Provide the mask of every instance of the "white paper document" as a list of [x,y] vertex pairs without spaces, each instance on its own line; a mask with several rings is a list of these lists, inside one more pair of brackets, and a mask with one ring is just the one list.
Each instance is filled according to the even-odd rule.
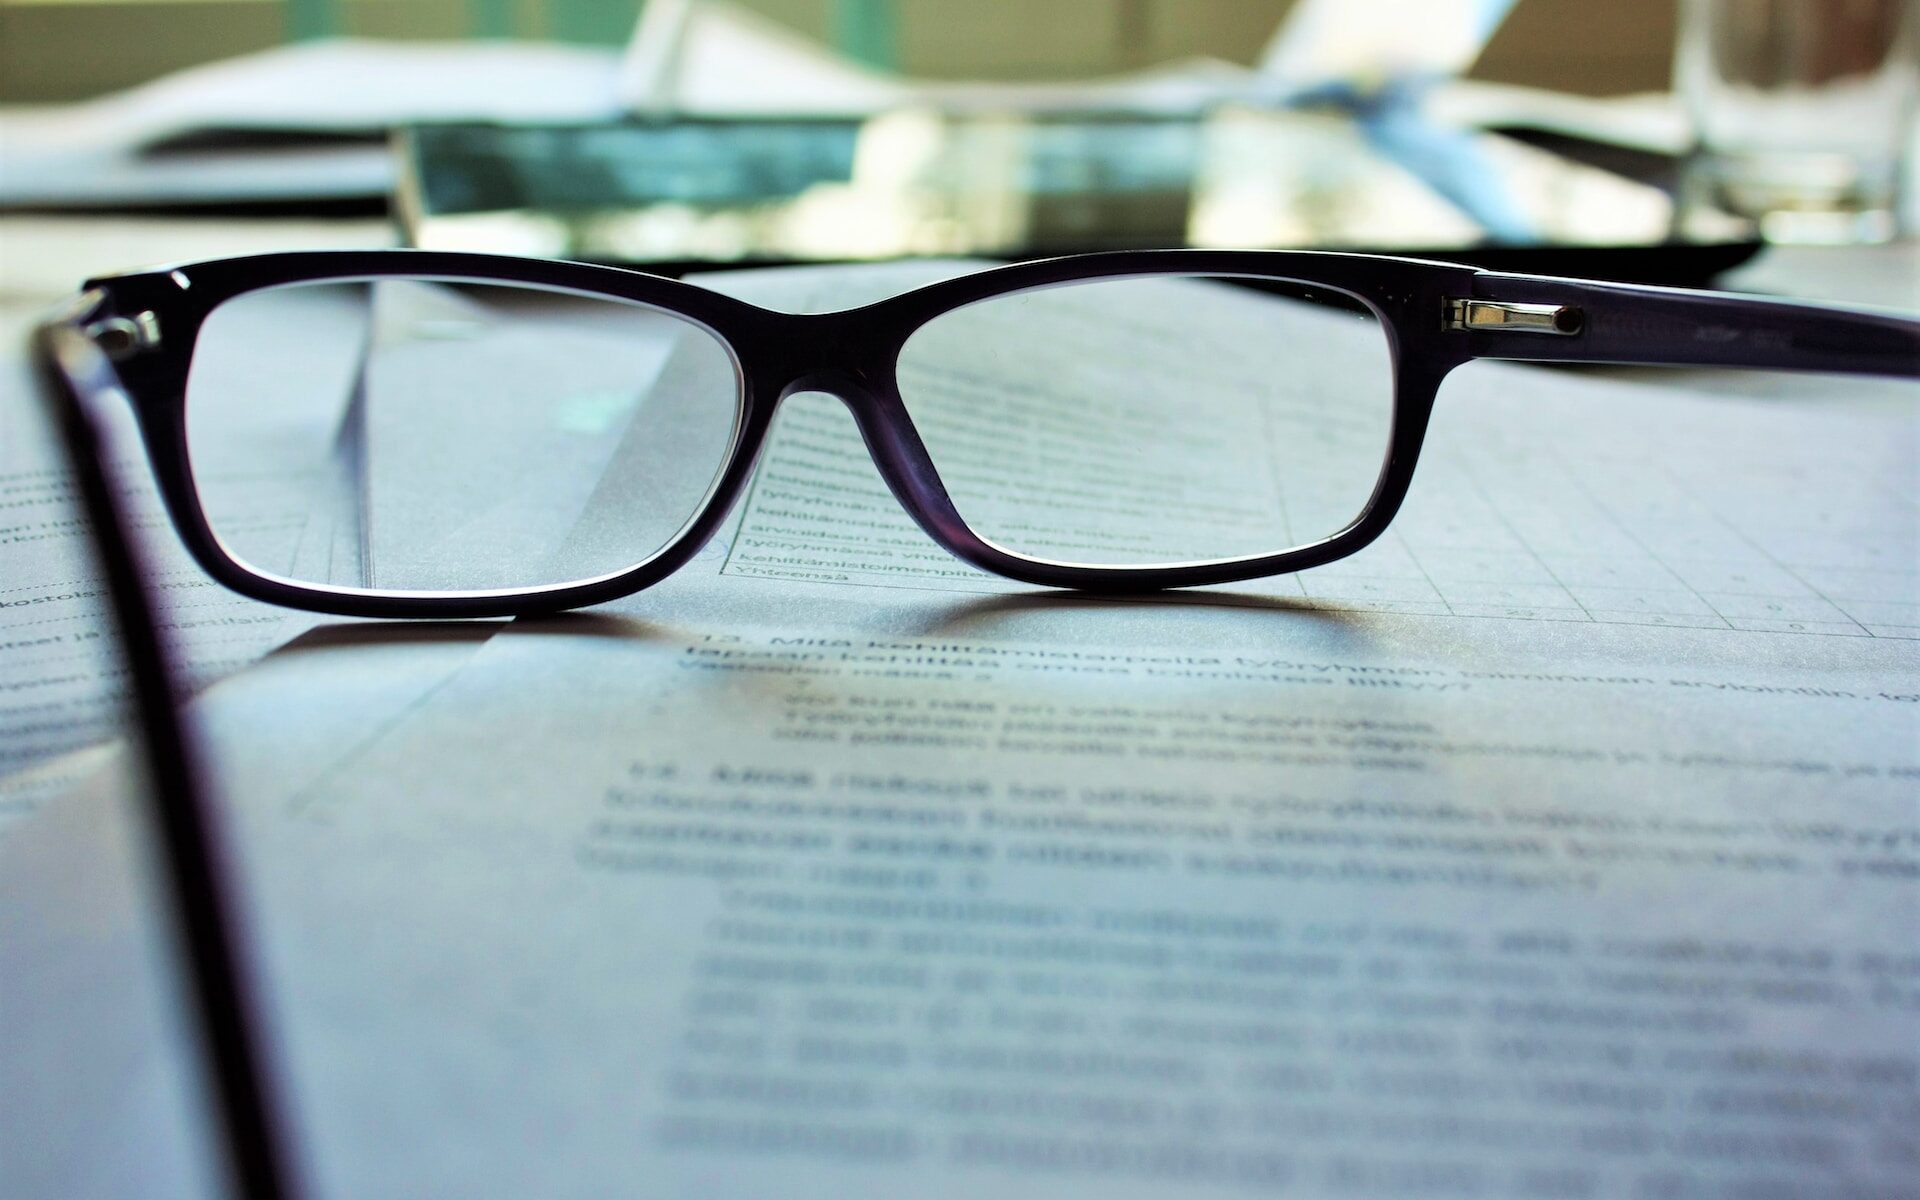
[[[819,396],[789,403],[743,510],[707,552],[656,589],[591,613],[513,625],[337,752],[278,759],[269,739],[300,743],[300,679],[283,670],[267,727],[209,694],[203,706],[239,814],[305,1162],[320,1195],[703,1196],[1900,1197],[1920,1178],[1920,615],[1912,386],[1560,371],[1472,364],[1447,382],[1415,487],[1392,533],[1349,561],[1294,577],[1128,601],[1039,591],[982,576],[929,546],[884,493],[846,413]],[[171,1164],[195,1157],[114,1128],[73,1132],[96,1075],[82,1071],[60,1108],[0,1127],[40,1194],[184,1194],[192,1170],[140,1174],[124,1146]],[[65,910],[97,973],[160,1029],[127,917],[117,967],[101,951],[102,909],[77,902],[41,919],[36,946],[56,946]],[[738,276],[729,290],[798,309],[903,280],[906,268]],[[103,834],[94,822],[34,820],[0,848],[0,900],[18,910],[7,855],[55,863]],[[81,1054],[56,971],[27,972],[3,1038],[67,1037]],[[1009,437],[1008,465],[1037,452],[1077,485],[1098,483],[1056,447]],[[147,1052],[176,1072],[186,1046]],[[50,1151],[20,1129],[59,1128]]]

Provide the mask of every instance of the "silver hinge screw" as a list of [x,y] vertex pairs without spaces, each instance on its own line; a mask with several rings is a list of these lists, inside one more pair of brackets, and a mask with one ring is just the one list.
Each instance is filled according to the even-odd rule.
[[1548,304],[1513,303],[1461,298],[1447,298],[1443,328],[1450,330],[1512,332],[1567,336],[1578,334],[1585,325],[1584,313],[1577,307]]

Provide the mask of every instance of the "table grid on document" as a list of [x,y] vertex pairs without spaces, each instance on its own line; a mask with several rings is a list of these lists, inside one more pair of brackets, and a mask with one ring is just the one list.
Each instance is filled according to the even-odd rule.
[[[1920,558],[1856,527],[1863,511],[1896,511],[1895,527],[1920,532],[1920,508],[1895,480],[1869,476],[1810,485],[1793,463],[1772,464],[1766,480],[1739,479],[1736,493],[1672,468],[1565,450],[1542,454],[1438,444],[1423,457],[1409,502],[1385,537],[1350,559],[1300,574],[1228,586],[1213,593],[1220,602],[1290,600],[1318,609],[1474,618],[1666,626],[1920,640]],[[836,463],[831,501],[811,512],[804,483],[818,464],[775,432],[720,570],[734,575],[965,592],[1026,590],[953,561],[913,526],[869,464],[851,481],[848,462]],[[780,428],[806,430],[808,445],[847,438],[848,458],[866,458],[849,420],[832,408],[792,404],[781,415]],[[784,482],[778,490],[758,485],[770,473]]]

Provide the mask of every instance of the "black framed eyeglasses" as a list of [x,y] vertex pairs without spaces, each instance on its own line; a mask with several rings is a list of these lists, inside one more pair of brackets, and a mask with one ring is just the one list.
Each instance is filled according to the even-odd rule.
[[[1044,583],[1152,588],[1290,570],[1347,554],[1381,532],[1406,490],[1437,385],[1454,366],[1476,357],[1810,369],[1920,376],[1920,321],[1784,303],[1318,253],[1106,254],[995,270],[927,288],[853,312],[793,317],[622,270],[392,251],[236,260],[100,280],[37,334],[39,376],[59,417],[117,618],[153,784],[151,800],[230,1166],[238,1195],[300,1195],[290,1106],[280,1096],[228,843],[195,756],[112,468],[126,460],[99,404],[124,393],[130,400],[174,518],[214,576],[252,596],[341,613],[414,616],[528,612],[596,601],[657,580],[688,558],[743,488],[781,398],[800,390],[829,390],[848,402],[881,470],[908,508],[944,545],[988,568]],[[498,412],[479,403],[503,394],[544,399],[546,425],[506,426],[501,462],[561,454],[530,439],[551,425],[561,433],[599,433],[605,455],[540,477],[573,493],[500,492],[493,507],[512,518],[525,500],[586,497],[568,510],[567,538],[510,542],[511,522],[462,544],[504,553],[481,564],[546,566],[609,545],[578,531],[623,530],[589,510],[605,494],[611,515],[643,516],[650,494],[619,454],[639,429],[667,477],[698,443],[650,405],[703,395],[661,383],[702,377],[679,365],[680,338],[707,337],[725,355],[735,390],[719,462],[650,558],[601,578],[467,591],[461,558],[421,554],[390,564],[378,525],[386,466],[407,468],[399,479],[464,481],[477,460],[381,459],[403,446],[417,454],[466,446],[443,425]],[[1284,342],[1295,376],[1379,337],[1392,369],[1385,443],[1355,517],[1329,536],[1273,554],[1231,557],[1209,525],[1229,532],[1274,528],[1285,535],[1300,516],[1252,506],[1252,516],[1203,507],[1196,553],[1219,558],[1185,563],[1072,561],[1054,532],[1112,558],[1144,542],[1131,527],[1151,509],[1101,510],[1100,483],[1160,497],[1208,495],[1223,479],[1164,478],[1142,456],[1174,440],[1166,461],[1231,463],[1232,442],[1311,448],[1274,487],[1308,485],[1365,458],[1342,448],[1380,430],[1311,397],[1325,391],[1280,386],[1257,424],[1204,409],[1279,355],[1238,314],[1266,313],[1275,332],[1317,332]],[[973,410],[912,399],[914,339],[950,315],[1123,283],[1138,297],[1180,301],[1122,328],[1127,307],[1024,308],[1000,327],[1033,336],[950,344],[967,352],[942,371],[968,383]],[[644,361],[608,370],[608,391],[547,389],[549,372],[598,363],[567,337],[592,323],[579,309],[590,302],[672,335]],[[372,405],[463,365],[466,392],[437,397],[425,435],[391,441]],[[1086,345],[1102,338],[1150,365],[1187,348],[1192,373],[1130,382],[1109,364],[1083,367]],[[236,525],[208,516],[234,497],[204,497],[215,475],[226,487],[287,488],[310,507],[254,508]],[[1160,325],[1223,330],[1238,362],[1208,362],[1182,341],[1149,338]],[[1053,521],[1046,502],[1002,511],[980,505],[1037,462],[1033,491],[1074,520]],[[471,533],[479,491],[409,501]],[[220,461],[226,421],[287,435],[241,441],[260,457]],[[261,391],[240,388],[208,352],[230,352],[253,364]],[[254,295],[275,309],[221,331],[221,313]],[[998,461],[960,436],[982,427],[1005,432]],[[1192,398],[1190,409],[1141,407],[1140,395]],[[276,576],[260,555],[329,573]],[[1005,350],[1039,341],[1043,353],[1008,360]],[[452,586],[437,593],[420,586],[438,570]],[[591,342],[609,355],[626,345],[620,336]],[[1048,368],[1023,386],[1008,369]],[[1046,409],[1077,394],[1087,407]]]
[[[1089,254],[982,270],[841,312],[772,311],[687,283],[617,268],[469,254],[392,250],[277,254],[193,264],[94,279],[67,313],[43,326],[37,344],[76,401],[127,395],[172,519],[197,562],[220,583],[255,599],[321,612],[368,617],[503,617],[597,604],[653,585],[700,552],[741,498],[782,401],[798,392],[829,392],[844,402],[883,481],[927,536],[973,567],[1031,584],[1118,592],[1231,582],[1313,568],[1354,553],[1382,533],[1406,496],[1440,381],[1471,359],[1723,366],[1920,377],[1920,320],[1724,294],[1499,273],[1452,264],[1339,253],[1181,250]],[[830,434],[796,432],[814,512],[865,471]],[[795,480],[763,479],[775,530]]]

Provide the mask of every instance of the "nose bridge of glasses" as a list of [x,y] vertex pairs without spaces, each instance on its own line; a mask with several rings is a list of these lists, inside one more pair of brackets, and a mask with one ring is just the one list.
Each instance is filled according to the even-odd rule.
[[848,410],[885,484],[921,528],[952,552],[975,562],[977,543],[956,511],[932,462],[892,388],[875,375],[882,356],[894,338],[871,323],[865,311],[853,311],[794,317],[775,326],[765,347],[768,370],[760,378],[779,403],[803,394],[818,393],[834,397]]
[[805,368],[786,375],[776,394],[779,401],[783,402],[796,395],[815,393],[831,396],[846,405],[858,417],[869,405],[870,393],[865,382],[852,371],[835,367]]
[[796,374],[778,396],[781,401],[803,394],[825,394],[841,402],[848,409],[865,447],[884,484],[910,517],[935,541],[964,560],[993,569],[980,560],[981,546],[956,510],[936,469],[901,406],[873,389],[854,372],[840,369],[824,369]]
[[871,398],[871,364],[874,341],[865,322],[851,311],[819,314],[768,314],[769,320],[759,331],[756,359],[762,384],[781,400],[798,393],[821,392],[833,395],[857,411]]

